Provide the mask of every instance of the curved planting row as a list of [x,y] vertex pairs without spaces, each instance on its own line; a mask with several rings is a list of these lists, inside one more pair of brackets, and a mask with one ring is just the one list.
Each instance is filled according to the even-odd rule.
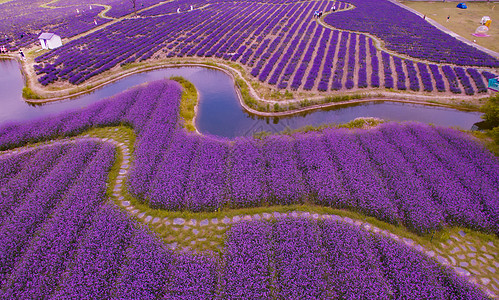
[[[392,57],[386,53],[377,51],[372,41],[364,35],[334,30],[317,25],[313,16],[314,11],[330,11],[334,5],[339,10],[346,8],[346,3],[322,1],[310,1],[283,4],[252,2],[212,2],[203,9],[187,10],[172,15],[126,19],[40,56],[36,60],[39,64],[35,66],[41,85],[47,85],[58,80],[66,80],[73,84],[79,84],[116,66],[158,58],[191,57],[212,57],[243,64],[255,79],[276,86],[280,89],[330,91],[344,91],[367,88],[390,88],[420,92],[445,91],[470,95],[486,92],[484,78],[479,70],[472,68],[462,69],[448,66],[426,65],[416,68],[413,61]],[[143,14],[165,12],[191,4],[190,2],[167,3],[143,12]],[[489,61],[479,64],[466,60],[464,64],[494,67],[494,63]],[[339,11],[330,15],[335,18],[348,13]],[[440,83],[442,73],[448,84]],[[429,76],[424,69],[435,71]],[[459,71],[459,81],[453,74]]]
[[[274,136],[262,140],[246,139],[236,139],[233,143],[188,135],[182,130],[176,132],[173,140],[184,145],[173,144],[164,154],[150,189],[143,194],[152,207],[171,210],[212,211],[222,208],[258,207],[264,205],[282,205],[311,202],[337,208],[357,210],[363,213],[394,224],[400,223],[415,232],[428,233],[448,224],[458,225],[485,231],[495,231],[499,220],[497,203],[499,190],[495,187],[499,174],[488,169],[499,164],[490,154],[479,153],[481,163],[472,158],[471,149],[464,154],[445,137],[447,130],[424,125],[410,124],[405,125],[389,124],[374,130],[366,131],[328,130],[316,135]],[[478,173],[482,179],[479,185],[471,179]],[[476,148],[469,141],[468,147]],[[192,195],[204,195],[198,199]],[[467,140],[462,134],[460,139]]]
[[410,250],[384,238],[377,238],[351,226],[330,221],[317,222],[306,219],[279,219],[273,223],[253,221],[235,224],[227,234],[226,250],[223,256],[225,267],[221,273],[222,297],[229,299],[238,299],[242,296],[255,299],[350,299],[354,298],[377,299],[403,298],[412,299],[484,299],[476,290],[466,285],[459,279],[442,271],[437,264]]
[[[407,247],[382,237],[372,235],[354,226],[329,220],[319,221],[302,218],[281,218],[272,222],[260,221],[235,223],[228,232],[224,250],[220,258],[210,254],[176,253],[166,249],[164,244],[146,229],[130,219],[114,205],[104,202],[107,174],[113,162],[115,149],[110,145],[87,141],[78,141],[67,144],[59,144],[19,155],[24,158],[30,156],[17,177],[25,170],[38,167],[40,154],[59,153],[56,163],[49,156],[45,169],[34,182],[34,191],[18,199],[11,207],[12,214],[1,223],[0,296],[6,299],[72,299],[76,298],[125,299],[237,299],[244,298],[273,299],[277,298],[298,299],[350,298],[355,297],[463,299],[487,299],[482,293],[455,274],[443,269],[435,262]],[[15,189],[14,178],[5,187]],[[17,156],[11,156],[6,159],[12,162]],[[29,198],[36,193],[37,202]]]
[[[499,221],[498,206],[499,161],[489,152],[483,149],[464,134],[457,131],[416,124],[385,124],[376,129],[356,131],[329,129],[317,134],[273,136],[259,140],[251,139],[222,140],[190,134],[177,127],[180,90],[178,85],[169,81],[160,81],[133,89],[84,109],[29,123],[4,125],[0,131],[0,149],[6,149],[63,135],[75,135],[90,127],[123,124],[132,126],[138,134],[135,152],[135,160],[128,182],[128,190],[154,207],[172,210],[211,211],[227,207],[236,208],[278,204],[313,203],[337,208],[355,210],[388,222],[403,225],[416,233],[428,233],[450,224],[497,233]],[[472,178],[480,178],[479,184]]]
[[332,14],[325,17],[325,22],[337,28],[370,33],[384,41],[388,49],[417,58],[442,63],[447,63],[459,65],[469,65],[487,67],[499,67],[499,60],[490,55],[462,42],[438,29],[419,16],[389,1],[369,0],[350,0],[356,8],[337,14]]
[[[74,1],[69,5],[61,5],[58,0],[56,8],[51,8],[41,7],[42,2],[36,1],[23,0],[19,1],[9,1],[0,5],[0,32],[2,33],[0,37],[0,47],[5,46],[8,51],[16,51],[20,48],[27,47],[34,43],[39,44],[38,37],[42,32],[52,32],[61,36],[61,38],[68,38],[90,30],[96,27],[96,25],[102,25],[110,20],[98,17],[98,15],[104,8],[100,6],[92,6],[92,8],[81,1]],[[87,3],[92,4],[92,0]]]

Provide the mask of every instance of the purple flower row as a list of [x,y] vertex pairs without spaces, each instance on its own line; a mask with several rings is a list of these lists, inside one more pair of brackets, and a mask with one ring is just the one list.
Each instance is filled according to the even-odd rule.
[[357,298],[374,299],[402,298],[415,299],[455,299],[487,299],[484,295],[474,287],[447,271],[443,271],[437,263],[406,247],[384,238],[371,236],[353,226],[330,221],[317,222],[306,219],[279,219],[272,223],[252,221],[235,224],[227,234],[226,250],[223,256],[225,266],[221,275],[221,297],[229,299],[238,299],[242,296],[251,298],[266,299],[284,298],[289,299],[334,299],[338,298],[345,299]]
[[[384,41],[388,49],[417,58],[424,59],[440,63],[448,63],[462,65],[489,67],[499,67],[499,60],[490,55],[460,41],[432,25],[419,16],[387,0],[350,0],[355,8],[344,12],[327,15],[324,21],[337,28],[370,33],[375,35]],[[392,16],[398,16],[395,21]]]
[[[330,30],[309,22],[315,10],[326,11],[331,7],[328,1],[279,4],[242,2],[211,3],[203,9],[167,15],[123,20],[42,55],[36,59],[40,64],[35,67],[41,84],[47,85],[58,80],[67,80],[73,84],[79,84],[101,73],[126,64],[162,56],[171,57],[197,56],[202,57],[215,57],[242,63],[249,67],[254,77],[282,89],[286,88],[311,90],[316,89],[320,91],[374,87],[380,87],[378,58],[370,38],[369,45],[371,52],[367,54],[364,35]],[[395,88],[393,80],[397,75],[397,88],[407,90],[405,78],[409,77],[411,91],[419,91],[420,87],[418,69],[409,67],[411,62],[385,58],[383,62],[385,73],[384,88]],[[368,71],[363,64],[364,59],[372,63],[371,81],[367,83]],[[350,12],[339,12],[331,15],[337,18]],[[426,77],[427,85],[433,84],[434,79]],[[181,3],[167,5],[187,5],[187,1]],[[401,64],[407,65],[407,74]],[[395,72],[391,75],[393,62]],[[356,71],[357,64],[362,67]],[[150,10],[159,10],[162,6]],[[473,87],[465,90],[471,92]],[[446,89],[437,88],[440,92]],[[166,36],[162,32],[170,32]]]

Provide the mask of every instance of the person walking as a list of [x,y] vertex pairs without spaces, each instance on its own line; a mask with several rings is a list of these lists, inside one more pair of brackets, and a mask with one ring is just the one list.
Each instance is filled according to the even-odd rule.
[[26,59],[24,54],[21,48],[19,51],[19,55],[20,54],[22,60],[25,61]]
[[450,15],[448,15],[447,19],[447,23],[448,21],[449,23]]

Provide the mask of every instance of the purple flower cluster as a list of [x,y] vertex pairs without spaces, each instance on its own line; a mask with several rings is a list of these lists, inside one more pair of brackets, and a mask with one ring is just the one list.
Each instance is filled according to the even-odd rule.
[[469,95],[473,95],[475,92],[473,88],[470,80],[466,73],[465,69],[464,69],[460,67],[455,67],[454,70],[461,83],[464,88],[466,94]]
[[484,81],[483,78],[479,72],[475,69],[471,68],[467,68],[466,70],[470,75],[475,83],[476,87],[477,87],[478,93],[485,93],[488,91],[487,86]]
[[[426,64],[419,62],[417,64],[419,72],[420,73],[422,82],[424,87],[424,91],[428,92],[432,92],[433,90],[433,85],[431,76],[429,72],[428,73],[428,68]],[[471,69],[474,70],[477,72],[475,69]]]
[[342,88],[343,69],[344,69],[346,53],[347,53],[347,44],[348,34],[344,34],[342,33],[338,51],[338,57],[334,72],[332,85],[331,88],[333,90],[338,90]]
[[379,72],[379,60],[377,54],[377,50],[373,43],[373,39],[369,39],[369,46],[371,58],[371,65],[372,69],[371,80],[371,86],[374,87],[379,87],[380,85]]
[[[413,124],[405,125],[390,124],[373,131],[327,130],[320,134],[301,134],[290,137],[282,136],[271,136],[262,140],[240,139],[229,143],[190,135],[181,131],[177,132],[172,147],[167,151],[155,177],[152,187],[147,193],[147,201],[155,207],[179,210],[214,210],[221,207],[248,207],[265,205],[301,203],[310,199],[317,204],[346,209],[352,209],[391,223],[401,223],[412,231],[423,234],[438,230],[447,223],[493,232],[497,228],[496,213],[493,203],[498,199],[494,189],[480,187],[481,194],[477,195],[470,178],[466,176],[468,185],[463,185],[463,174],[477,172],[478,164],[471,162],[456,170],[456,162],[443,160],[428,151],[432,143],[442,143],[442,137],[435,135],[433,127]],[[489,187],[498,181],[496,173],[485,173],[481,175],[483,185]],[[488,153],[479,150],[478,154],[497,167],[499,163]],[[443,155],[457,151],[450,143],[446,148],[439,149]],[[469,160],[470,152],[452,154]],[[433,174],[447,174],[444,182]],[[417,129],[418,135],[412,136]]]
[[225,266],[221,275],[221,298],[238,299],[242,297],[265,299],[351,299],[355,298],[370,299],[408,298],[413,299],[486,299],[484,295],[468,283],[444,270],[434,261],[427,258],[411,249],[384,238],[372,236],[353,226],[330,221],[317,222],[306,219],[289,219],[283,218],[272,223],[262,222],[242,222],[234,225],[227,234],[226,250],[223,256]]
[[[367,77],[367,63],[366,40],[366,36],[362,35],[358,35],[359,37],[359,63],[358,78],[359,76],[358,83],[358,87],[361,88],[365,88],[368,86]],[[374,84],[372,83],[372,84],[374,88]],[[374,75],[374,70],[373,73]]]
[[419,91],[420,89],[419,79],[417,77],[417,72],[414,66],[414,65],[413,61],[407,60],[405,60],[405,62],[409,79],[410,85],[410,89],[413,91]]
[[[40,3],[26,0],[14,1],[5,3],[0,6],[0,32],[2,33],[0,39],[0,46],[6,46],[8,51],[15,51],[20,48],[28,47],[34,43],[38,43],[38,37],[41,32],[53,32],[61,36],[61,38],[68,38],[87,31],[95,27],[94,19],[99,26],[110,20],[101,18],[97,15],[103,10],[103,7],[94,5],[90,11],[89,6],[79,1],[71,1],[74,3],[60,3],[63,1],[58,1],[49,8],[40,7]],[[87,1],[90,5],[93,2]]]
[[[17,208],[22,202],[22,197],[24,197],[32,191],[38,181],[42,179],[45,174],[53,167],[62,151],[61,147],[52,147],[47,149],[43,149],[34,153],[32,157],[24,155],[16,155],[9,159],[1,160],[2,164],[2,168],[0,172],[2,179],[0,198],[0,223]],[[22,166],[18,172],[12,172]],[[10,168],[16,165],[17,168]],[[19,160],[22,159],[22,165]]]
[[430,64],[429,67],[431,71],[436,84],[436,87],[439,92],[443,92],[446,90],[444,80],[443,82],[443,77],[440,72],[438,66],[433,64]]
[[265,163],[263,159],[262,146],[256,140],[249,138],[240,138],[235,140],[231,147],[230,156],[231,163],[229,169],[229,187],[230,191],[229,200],[229,206],[235,208],[260,206],[264,203],[268,193],[265,180],[259,173],[265,168]]
[[[59,80],[66,80],[73,84],[79,84],[103,72],[134,62],[160,57],[214,57],[241,63],[248,67],[252,76],[263,82],[276,86],[280,89],[286,88],[325,91],[358,88],[379,87],[379,58],[371,39],[369,39],[369,55],[365,49],[366,35],[328,29],[311,22],[314,11],[329,11],[331,4],[326,1],[291,3],[279,1],[280,5],[250,1],[236,2],[211,2],[202,9],[170,14],[171,10],[192,5],[201,5],[201,3],[183,1],[166,3],[142,12],[142,18],[127,18],[36,58],[39,65],[35,66],[41,84],[46,85]],[[424,76],[415,68],[411,68],[409,62],[396,58],[392,60],[388,54],[382,54],[385,73],[385,87],[396,88],[393,82],[396,76],[398,89],[406,90],[405,78],[409,77],[411,90],[417,91],[419,78]],[[372,73],[369,83],[366,61],[372,63]],[[341,16],[350,12],[333,13],[332,16]],[[128,3],[121,8],[129,11]],[[347,6],[343,2],[335,6]],[[114,7],[110,12],[116,11]]]
[[383,66],[384,74],[384,84],[385,88],[389,89],[394,88],[394,81],[393,81],[391,65],[390,60],[390,55],[387,53],[383,51],[382,53],[381,51],[382,57]]
[[[310,202],[342,209],[355,210],[394,224],[402,224],[414,232],[425,234],[450,224],[492,232],[497,232],[498,212],[497,208],[499,177],[499,161],[464,135],[453,135],[453,131],[436,134],[440,130],[427,125],[409,124],[384,124],[377,129],[355,131],[331,129],[315,134],[276,135],[260,139],[238,139],[230,141],[190,134],[177,127],[180,92],[178,84],[168,81],[159,81],[123,93],[113,98],[99,102],[83,110],[73,111],[53,118],[17,125],[5,125],[0,132],[0,147],[7,148],[64,135],[75,135],[89,127],[127,124],[136,130],[138,137],[135,150],[135,159],[128,181],[128,190],[154,207],[172,210],[212,211],[225,207],[237,208],[279,204],[281,205]],[[49,165],[40,163],[36,167],[27,169],[20,165],[15,170],[0,177],[8,186],[2,189],[0,208],[4,209],[1,216],[7,216],[9,209],[17,209],[17,199],[24,199],[23,193],[39,192],[33,183]],[[32,153],[33,160],[43,160],[40,154]],[[15,165],[15,161],[11,159],[0,164]],[[54,161],[57,154],[43,153],[50,158]],[[481,178],[480,184],[472,182],[475,177]],[[13,175],[22,174],[30,179]]]
[[[56,146],[52,155],[47,158],[49,162],[44,171],[30,190],[21,191],[16,202],[7,203],[6,209],[11,211],[8,215],[3,214],[4,219],[0,228],[1,235],[0,252],[0,283],[5,284],[9,283],[7,276],[13,269],[15,263],[26,251],[31,239],[37,232],[47,217],[57,210],[56,204],[66,197],[72,195],[72,191],[78,188],[78,184],[72,186],[72,184],[81,182],[85,173],[83,172],[91,161],[97,149],[97,144],[89,142],[80,142],[73,146]],[[49,166],[53,156],[59,156],[56,163],[53,167]],[[16,293],[19,287],[11,286],[10,293]],[[33,163],[38,162],[33,159]]]
[[64,273],[64,279],[52,298],[58,299],[93,298],[100,298],[107,299],[111,297],[111,293],[113,289],[113,284],[117,277],[125,251],[132,241],[133,231],[133,224],[118,208],[104,203],[99,209],[92,219],[90,224],[84,235],[78,240],[77,249],[74,255],[74,259],[75,263],[69,265]]
[[442,66],[442,70],[444,73],[446,77],[450,87],[450,91],[455,94],[459,94],[462,92],[460,88],[459,87],[459,82],[455,72],[454,71],[450,66],[444,65],[446,66]]
[[[375,35],[384,41],[388,49],[417,58],[430,60],[440,63],[488,67],[499,67],[499,60],[490,55],[460,41],[438,29],[419,16],[387,0],[351,0],[350,3],[354,5],[354,9],[339,13],[326,16],[325,21],[336,28],[370,33]],[[395,21],[392,16],[397,16]]]
[[347,89],[351,89],[355,86],[354,79],[354,75],[356,60],[356,53],[357,34],[353,33],[351,34],[350,35],[350,39],[349,44],[350,42],[348,58],[347,73],[346,81],[345,86]]
[[[104,203],[107,177],[116,151],[111,145],[87,141],[79,141],[63,145],[58,144],[17,157],[28,159],[19,169],[18,174],[28,175],[28,169],[38,170],[39,163],[45,166],[36,180],[10,216],[4,219],[0,228],[0,298],[5,299],[75,299],[109,298],[116,299],[208,299],[215,298],[234,299],[247,298],[270,299],[281,298],[292,299],[353,298],[393,298],[486,299],[477,289],[441,268],[437,263],[406,247],[384,238],[371,235],[354,226],[329,220],[319,221],[302,218],[279,218],[272,222],[241,222],[234,224],[227,234],[225,248],[220,257],[190,253],[173,253],[143,225],[133,221],[113,204]],[[351,142],[358,152],[360,147],[386,147],[387,157],[371,152],[364,155],[371,157],[386,175],[399,175],[410,179],[410,169],[396,170],[405,152],[387,143],[383,136],[393,133],[391,125],[373,135],[366,131],[356,133],[331,131],[324,135],[319,133],[297,135],[293,144],[289,137],[279,141],[269,138],[278,150],[264,144],[260,147],[254,140],[243,139],[236,141],[238,148],[228,156],[259,154],[287,164],[290,156],[311,178],[320,174],[322,161],[338,160],[336,172],[344,172],[342,166],[349,156],[343,146]],[[396,133],[425,145],[415,151],[453,165],[446,171],[456,173],[460,182],[481,197],[486,197],[486,188],[497,193],[498,180],[475,182],[474,177],[486,178],[499,175],[497,160],[473,142],[454,130],[415,125]],[[396,187],[401,196],[417,186],[418,182],[409,187],[394,181],[386,185]],[[200,157],[206,153],[203,148],[214,147],[215,140],[199,141]],[[461,155],[473,150],[480,154],[464,159]],[[16,186],[15,176],[6,181],[5,187]],[[333,142],[340,150],[329,151],[325,146]],[[481,168],[470,174],[466,170],[478,163]],[[7,158],[9,162],[1,160],[0,165],[15,164],[15,158]],[[242,154],[245,144],[254,148],[251,153]],[[251,171],[259,164],[253,159],[253,166],[237,168]],[[174,140],[180,144],[185,137],[178,135]],[[327,187],[327,175],[319,179]],[[278,151],[281,155],[271,156],[268,151]],[[451,146],[459,146],[449,153],[447,149]],[[414,195],[413,201],[425,202]],[[370,167],[361,161],[358,167]],[[297,158],[293,154],[291,149],[297,149]],[[492,206],[498,202],[490,199]]]
[[[104,199],[106,188],[105,182],[110,168],[114,159],[115,149],[108,144],[100,147],[90,160],[79,177],[75,182],[74,186],[70,188],[56,206],[52,203],[50,218],[46,215],[39,215],[40,220],[45,219],[41,228],[31,228],[41,230],[35,239],[31,240],[21,260],[16,263],[16,267],[9,276],[9,280],[5,285],[6,294],[11,298],[41,298],[52,293],[57,289],[60,278],[66,268],[67,261],[72,259],[75,253],[75,248],[85,227],[91,220],[96,208]],[[73,162],[86,156],[76,152]],[[44,211],[48,213],[48,206]],[[32,225],[38,227],[36,223]]]
[[311,90],[315,84],[315,80],[319,73],[319,71],[324,55],[330,36],[332,30],[326,29],[323,32],[317,51],[312,67],[308,74],[307,79],[305,83],[303,88],[306,90]]
[[322,34],[323,30],[323,26],[318,26],[310,42],[310,44],[305,54],[302,59],[299,67],[296,72],[291,85],[291,89],[294,90],[298,89],[302,84],[302,80],[308,67],[308,65],[312,59],[313,54],[319,38]]
[[185,208],[192,211],[204,211],[206,210],[213,211],[224,206],[226,197],[227,173],[227,160],[229,152],[229,148],[226,142],[208,138],[203,138],[199,143],[197,156],[191,163],[191,168],[190,177],[186,185],[185,196]]
[[169,270],[169,274],[168,280],[164,288],[164,294],[163,299],[171,300],[182,299],[214,299],[219,287],[218,282],[220,277],[219,273],[220,263],[216,258],[210,255],[203,255],[192,253],[174,254],[172,264]]
[[272,225],[266,222],[242,222],[234,225],[227,233],[223,258],[225,264],[225,268],[221,274],[221,282],[224,289],[220,292],[220,296],[225,299],[239,299],[243,298],[256,299],[273,299],[271,290],[272,276],[270,266],[272,258]]
[[397,76],[397,89],[400,90],[405,90],[407,89],[406,84],[406,76],[404,70],[403,71],[402,59],[398,57],[394,56],[393,59]]

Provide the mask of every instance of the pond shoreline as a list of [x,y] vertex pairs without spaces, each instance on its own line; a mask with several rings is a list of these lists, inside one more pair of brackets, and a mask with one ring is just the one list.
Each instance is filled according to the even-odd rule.
[[[467,107],[456,107],[446,104],[429,102],[424,100],[402,99],[400,94],[388,92],[369,95],[361,94],[339,97],[320,97],[297,103],[297,100],[285,100],[277,101],[254,98],[255,93],[251,86],[245,86],[246,82],[241,79],[242,75],[236,68],[199,64],[168,65],[168,67],[156,66],[134,70],[87,90],[49,102],[45,99],[26,101],[21,97],[20,92],[25,82],[19,72],[19,64],[12,60],[3,63],[7,68],[4,72],[10,80],[3,83],[8,95],[3,104],[7,107],[0,116],[1,121],[17,121],[46,116],[69,109],[85,106],[118,94],[133,86],[157,80],[179,76],[183,77],[194,85],[199,92],[197,104],[194,110],[193,126],[198,133],[225,137],[246,136],[261,131],[278,132],[288,129],[292,130],[306,126],[318,126],[331,123],[338,124],[346,123],[360,117],[371,117],[394,121],[413,121],[444,126],[458,126],[464,129],[470,129],[473,124],[480,121],[479,113],[475,112],[479,106]],[[255,109],[256,105],[277,108],[278,111],[263,112]],[[294,109],[284,110],[285,105]]]
[[[23,99],[28,103],[36,105],[72,99],[95,91],[108,85],[132,75],[163,69],[189,67],[200,67],[217,70],[223,72],[232,78],[241,106],[250,113],[263,117],[270,117],[289,116],[319,109],[359,103],[386,101],[444,107],[467,111],[479,111],[478,105],[468,103],[474,100],[486,98],[488,94],[468,96],[455,95],[455,97],[395,92],[376,89],[350,93],[337,93],[312,97],[298,98],[283,100],[262,99],[241,72],[230,66],[219,62],[215,63],[207,62],[158,63],[150,66],[143,64],[128,70],[114,73],[114,77],[104,79],[96,82],[95,85],[91,83],[81,88],[66,89],[55,91],[50,91],[32,87],[31,81],[28,75],[27,65],[15,57],[3,55],[0,59],[13,59],[19,63],[24,77],[26,86],[42,98],[36,99]],[[241,93],[241,87],[236,83],[236,79],[243,81],[248,89],[251,98],[257,102],[257,107],[273,106],[277,103],[284,111],[264,111],[251,107]],[[333,97],[351,97],[351,100],[326,102],[325,98]],[[444,103],[439,101],[459,101],[466,105]],[[308,105],[300,108],[300,102],[309,101]],[[51,97],[50,94],[61,94],[65,94]],[[286,108],[286,106],[294,106],[299,108]]]

